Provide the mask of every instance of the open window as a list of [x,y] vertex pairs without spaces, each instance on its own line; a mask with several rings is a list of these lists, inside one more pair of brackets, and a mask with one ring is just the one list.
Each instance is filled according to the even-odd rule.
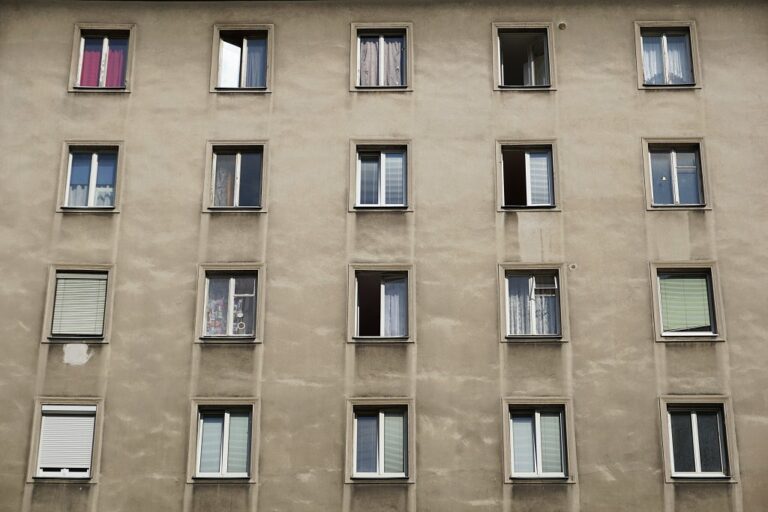
[[524,89],[549,88],[553,85],[551,63],[551,36],[548,24],[495,24],[495,29],[498,63],[497,87],[503,88]]
[[408,271],[355,270],[355,338],[408,338]]
[[272,34],[273,26],[268,24],[227,24],[214,26],[214,36],[213,59],[211,73],[211,92],[268,92],[271,87],[273,44]]
[[551,145],[533,145],[501,144],[501,160],[502,207],[511,209],[534,208],[555,208],[553,152]]

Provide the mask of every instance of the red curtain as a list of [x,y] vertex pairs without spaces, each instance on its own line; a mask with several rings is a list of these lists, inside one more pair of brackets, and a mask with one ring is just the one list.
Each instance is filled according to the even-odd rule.
[[79,85],[89,87],[99,87],[100,68],[101,64],[102,38],[89,37],[84,39],[81,71]]
[[110,39],[107,66],[106,80],[105,87],[125,87],[125,72],[127,60],[128,39]]

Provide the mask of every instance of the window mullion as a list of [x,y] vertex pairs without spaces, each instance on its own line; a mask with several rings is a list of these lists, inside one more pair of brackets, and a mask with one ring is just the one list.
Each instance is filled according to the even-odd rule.
[[535,455],[535,472],[537,475],[541,475],[542,462],[541,457],[541,443],[540,420],[540,411],[536,410],[534,414],[535,433],[535,441],[534,445]]
[[385,70],[384,61],[384,36],[380,34],[379,38],[378,57],[379,70],[378,77],[378,85],[381,86],[385,85],[384,82],[384,68]]
[[535,63],[533,55],[533,50],[532,46],[528,46],[528,52],[529,74],[530,74],[529,79],[529,85],[533,86],[536,85],[535,80]]
[[536,288],[535,276],[529,276],[529,322],[531,329],[531,334],[538,334],[538,327],[536,323],[536,302],[535,298]]
[[239,83],[241,88],[245,87],[247,70],[246,72],[247,56],[247,38],[243,36],[242,45],[242,52],[241,57],[240,70]]
[[386,155],[384,151],[380,151],[379,185],[379,189],[378,206],[386,206],[386,200],[385,196],[386,184],[385,168],[386,164]]
[[239,206],[240,187],[241,175],[241,162],[242,160],[240,151],[235,154],[235,179],[233,195],[233,205],[237,207]]
[[379,414],[379,419],[378,426],[379,434],[378,445],[377,470],[380,475],[384,475],[384,465],[383,461],[384,457],[384,411],[380,409]]
[[359,152],[357,152],[356,189],[356,205],[362,205],[361,198],[361,185],[362,181],[361,174],[362,169],[361,162],[361,156]]
[[[511,329],[510,306],[510,298],[511,294],[510,285],[510,280],[508,274],[505,278],[506,286],[505,305],[506,330],[508,335],[514,334]],[[510,416],[510,422],[511,420],[511,414]]]
[[210,281],[207,276],[205,280],[204,301],[204,308],[203,306],[204,313],[203,332],[203,336],[208,335],[208,329],[207,322],[208,320],[209,306],[208,302]]
[[227,474],[228,470],[227,466],[229,443],[229,430],[230,414],[229,410],[224,412],[224,417],[221,454],[220,469],[221,474],[223,475]]
[[669,76],[669,61],[668,50],[667,37],[666,33],[662,33],[661,39],[662,45],[663,66],[664,80],[665,85],[668,85],[670,83]]
[[85,39],[81,34],[80,43],[80,48],[78,64],[78,74],[77,85],[80,86],[82,82],[83,63],[84,53],[84,45]]
[[691,413],[692,434],[694,453],[694,461],[695,465],[694,468],[696,473],[701,473],[700,449],[699,442],[698,429],[697,414],[694,410]]
[[228,297],[227,329],[227,335],[233,335],[234,301],[235,278],[231,277],[229,280]]
[[198,409],[198,421],[197,444],[197,454],[196,473],[201,473],[200,464],[201,466],[201,454],[203,431],[203,416]]
[[89,177],[89,186],[88,193],[87,206],[94,206],[95,202],[95,191],[97,178],[98,160],[98,153],[94,152],[92,155],[90,172]]
[[359,87],[361,84],[361,76],[360,61],[362,48],[362,44],[361,39],[358,32],[357,41],[357,74],[356,83]]
[[385,282],[382,276],[380,284],[380,327],[379,336],[385,336],[385,326],[386,322],[385,315]]
[[106,78],[108,58],[109,45],[109,41],[108,37],[104,37],[102,45],[102,51],[100,67],[99,86],[103,88],[106,84]]
[[67,176],[66,183],[64,203],[65,206],[69,206],[69,198],[71,183],[71,175],[72,171],[73,155],[71,151],[69,152],[68,163]]
[[526,185],[525,183],[526,189],[526,205],[530,207],[532,203],[531,198],[532,197],[531,192],[531,187],[530,164],[530,152],[526,150],[525,155],[525,177]]
[[676,205],[680,203],[679,192],[678,176],[677,169],[677,158],[675,150],[670,150],[670,160],[671,174],[673,194],[673,200]]

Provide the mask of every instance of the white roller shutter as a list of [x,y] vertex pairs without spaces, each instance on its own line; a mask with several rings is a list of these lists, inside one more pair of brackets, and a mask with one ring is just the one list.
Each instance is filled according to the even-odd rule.
[[43,405],[42,412],[38,459],[38,467],[37,476],[77,478],[90,478],[96,406],[77,406]]

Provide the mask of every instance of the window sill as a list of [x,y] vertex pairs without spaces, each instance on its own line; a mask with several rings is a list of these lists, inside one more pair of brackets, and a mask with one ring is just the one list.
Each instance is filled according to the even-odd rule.
[[268,94],[272,92],[270,88],[248,88],[244,87],[240,88],[219,88],[217,87],[210,90],[211,93],[217,93],[228,94],[232,93],[237,94]]
[[657,337],[656,342],[663,343],[698,343],[725,342],[726,340],[722,335],[705,335],[697,336],[693,335],[678,336],[662,335],[661,337]]
[[557,89],[554,85],[542,86],[512,86],[496,85],[493,90],[504,92],[510,91],[525,92],[543,92],[556,91]]
[[673,211],[677,210],[688,211],[711,211],[713,206],[707,205],[681,205],[677,206],[671,205],[650,205],[645,208],[649,211]]
[[686,485],[691,484],[695,485],[698,484],[734,484],[738,483],[738,480],[732,476],[677,476],[674,475],[667,478],[665,483]]
[[203,213],[219,214],[242,213],[265,213],[267,212],[266,208],[260,207],[208,207],[203,210]]
[[255,480],[249,477],[238,477],[216,476],[197,476],[195,475],[190,478],[187,483],[204,485],[209,484],[256,484]]
[[93,485],[97,483],[91,476],[85,477],[73,477],[69,476],[65,477],[47,476],[34,476],[26,481],[29,483],[44,484],[77,484],[84,485],[82,484]]
[[538,476],[536,477],[511,477],[505,480],[505,484],[573,484],[577,482],[574,477],[542,477]]
[[[228,344],[245,345],[261,344],[262,341],[254,336],[200,336],[195,342],[195,343],[207,345],[226,345]],[[200,477],[204,479],[209,477]]]
[[400,337],[376,337],[372,336],[368,337],[364,336],[353,336],[347,343],[366,344],[395,344],[414,343],[414,340],[408,336]]
[[111,207],[79,207],[59,206],[56,211],[59,213],[71,214],[74,213],[80,214],[84,213],[89,214],[95,214],[99,215],[108,214],[115,214],[120,213],[120,210],[113,206]]
[[560,207],[555,205],[556,206],[501,206],[497,208],[497,212],[511,212],[515,213],[520,212],[561,212],[562,210]]
[[362,86],[356,85],[349,90],[352,92],[402,92],[412,92],[413,88],[409,85],[403,86]]
[[74,86],[70,86],[67,92],[76,93],[94,93],[117,94],[121,94],[130,93],[130,89],[126,86],[124,87],[92,87]]
[[567,339],[561,336],[506,336],[502,339],[502,343],[515,344],[520,344],[524,343],[529,344],[533,343],[536,344],[555,344],[568,343]]
[[640,90],[687,90],[700,89],[703,87],[698,84],[692,84],[670,85],[648,85],[642,84],[637,88]]
[[414,480],[406,476],[396,477],[386,477],[376,476],[372,477],[356,476],[352,476],[347,479],[345,483],[350,484],[378,484],[376,485],[385,484],[411,484],[415,483]]
[[[95,336],[91,337],[85,336],[49,336],[43,339],[43,343],[59,344],[76,343],[85,344],[100,345],[108,343],[105,337],[101,336]],[[48,478],[47,476],[42,478]]]
[[413,208],[407,205],[403,206],[374,206],[356,205],[348,211],[354,213],[368,213],[387,212],[402,213],[413,212]]

